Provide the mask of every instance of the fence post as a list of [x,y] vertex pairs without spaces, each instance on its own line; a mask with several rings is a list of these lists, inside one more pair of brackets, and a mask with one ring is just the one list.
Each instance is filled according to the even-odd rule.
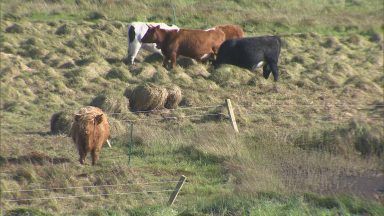
[[179,180],[179,181],[176,186],[174,191],[172,193],[168,202],[168,206],[171,206],[174,202],[175,201],[178,194],[181,188],[185,182],[186,178],[184,175],[182,175]]
[[228,111],[228,112],[232,126],[236,133],[238,133],[239,132],[236,121],[234,113],[232,106],[231,101],[230,99],[226,99],[226,103]]

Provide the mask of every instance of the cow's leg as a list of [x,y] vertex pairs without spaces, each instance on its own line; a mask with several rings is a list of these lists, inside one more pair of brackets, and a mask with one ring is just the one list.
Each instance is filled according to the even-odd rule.
[[263,77],[266,79],[268,79],[271,72],[271,68],[269,66],[269,62],[267,63],[263,66]]
[[129,42],[128,51],[128,59],[133,66],[134,62],[134,61],[142,45],[142,43],[138,41],[134,41],[130,43]]
[[176,66],[177,53],[176,52],[172,52],[171,57],[170,61],[171,59],[171,65],[170,69],[175,68],[173,67],[177,67]]
[[270,63],[269,64],[272,71],[272,73],[274,77],[274,81],[277,82],[279,77],[279,75],[277,63],[278,62],[274,61]]
[[163,67],[167,69],[168,69],[168,64],[169,60],[168,56],[165,55],[163,58]]
[[87,152],[86,151],[83,147],[79,146],[78,148],[79,154],[79,160],[80,164],[84,165],[82,164],[84,164]]
[[92,161],[92,165],[95,165],[96,162],[99,158],[99,154],[100,150],[96,148],[91,151]]

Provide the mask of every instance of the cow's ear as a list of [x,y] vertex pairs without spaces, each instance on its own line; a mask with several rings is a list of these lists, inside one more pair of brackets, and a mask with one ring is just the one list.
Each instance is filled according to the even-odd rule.
[[158,25],[154,28],[159,29],[160,29],[160,25]]
[[81,116],[80,114],[76,114],[75,113],[74,118],[76,122],[80,120]]
[[95,120],[97,124],[100,124],[103,120],[103,114],[98,114],[100,115],[95,116]]

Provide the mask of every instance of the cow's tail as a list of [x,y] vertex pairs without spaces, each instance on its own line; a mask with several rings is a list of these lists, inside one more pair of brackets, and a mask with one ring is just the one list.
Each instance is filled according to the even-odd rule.
[[128,30],[128,38],[130,43],[132,43],[134,41],[135,37],[135,27],[132,25],[131,25]]

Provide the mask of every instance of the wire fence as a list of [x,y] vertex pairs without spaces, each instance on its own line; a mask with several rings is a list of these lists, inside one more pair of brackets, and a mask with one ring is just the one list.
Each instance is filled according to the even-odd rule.
[[[21,194],[30,195],[36,192],[53,192],[73,190],[80,189],[85,190],[94,188],[98,189],[105,188],[109,188],[113,190],[124,187],[131,187],[136,185],[147,186],[161,186],[168,184],[179,182],[174,180],[164,180],[164,181],[136,183],[114,184],[91,185],[77,186],[46,188],[28,188],[19,190],[15,189],[2,191],[2,202],[17,202],[41,200],[60,199],[75,199],[85,197],[102,197],[117,196],[133,194],[167,193],[173,191],[172,189],[146,189],[138,191],[108,192],[93,194],[58,195],[35,197],[19,197]],[[174,109],[160,110],[137,111],[131,113],[138,114],[147,114],[160,113],[163,111],[170,113],[177,111],[199,111],[200,113],[181,115],[166,115],[159,117],[155,115],[151,115],[144,117],[139,117],[135,119],[118,119],[119,122],[128,123],[132,128],[134,124],[143,123],[144,126],[159,126],[158,121],[168,120],[164,123],[168,123],[182,119],[196,119],[207,117],[220,117],[224,120],[229,119],[228,114],[217,108],[225,108],[223,104],[188,107],[182,107]],[[325,122],[346,120],[358,117],[351,115],[337,116],[326,113],[282,113],[280,108],[288,107],[292,107],[292,104],[258,104],[256,105],[244,103],[239,103],[234,106],[237,109],[236,116],[258,118],[262,119],[269,118],[273,119],[276,118],[273,114],[278,112],[278,117],[306,118],[312,120],[319,120]],[[360,105],[351,106],[343,104],[331,104],[326,103],[322,104],[296,104],[297,107],[316,108],[323,108],[327,110],[329,106],[340,108],[346,108],[360,112],[372,110],[379,110],[381,113],[381,108],[384,108],[384,104]],[[114,154],[109,157],[103,157],[103,160],[117,160],[120,158],[125,158],[130,157],[131,152],[121,154]],[[77,161],[76,157],[73,153],[73,146],[69,148],[66,146],[64,152],[67,158],[69,155],[71,160]],[[384,118],[380,112],[379,114],[368,116],[361,116],[368,120],[383,120]],[[50,148],[46,152],[57,151],[59,147],[52,142]],[[265,116],[265,112],[260,113],[259,109],[271,108],[275,108],[268,111],[269,116]],[[57,135],[57,139],[68,139],[68,135]],[[107,115],[123,115],[123,113],[107,113]],[[339,113],[344,113],[341,109]],[[64,150],[61,146],[59,150]],[[55,141],[60,142],[60,140]]]
[[[121,184],[115,184],[93,185],[75,186],[65,187],[43,188],[33,188],[17,190],[10,190],[2,191],[2,201],[7,202],[13,202],[30,201],[39,200],[62,199],[72,199],[86,197],[111,196],[119,195],[140,194],[165,193],[174,191],[174,189],[167,188],[172,183],[178,183],[180,181],[174,180],[162,180],[164,181],[148,182],[141,182]],[[67,195],[63,194],[58,196],[41,195],[41,194],[36,197],[18,198],[10,198],[6,196],[20,196],[20,193],[25,195],[23,196],[28,196],[33,195],[33,192],[53,192],[62,191],[62,193],[69,190],[80,189],[86,190],[89,189],[94,189],[94,188],[98,189],[103,188],[112,188],[115,192],[106,192],[94,194],[89,194]],[[126,187],[128,186],[130,187],[135,186],[146,186],[151,188],[145,188],[141,190],[137,190],[120,192],[116,192],[118,187]],[[152,186],[157,186],[165,187],[165,189],[153,189]]]
[[150,193],[157,193],[172,192],[173,190],[169,189],[171,190],[166,190],[146,191],[137,191],[127,192],[111,193],[91,194],[82,195],[66,196],[46,197],[31,198],[13,199],[3,199],[3,201],[12,202],[29,201],[38,200],[42,200],[61,199],[72,199],[86,197],[106,196],[123,195],[137,194]]
[[166,180],[164,181],[151,182],[137,183],[117,184],[96,185],[76,186],[69,187],[49,188],[38,188],[30,189],[14,190],[10,190],[2,191],[2,193],[17,193],[24,192],[43,191],[54,191],[59,190],[78,189],[91,188],[110,187],[119,187],[124,186],[143,185],[154,185],[170,183],[175,183],[179,181],[173,180]]

